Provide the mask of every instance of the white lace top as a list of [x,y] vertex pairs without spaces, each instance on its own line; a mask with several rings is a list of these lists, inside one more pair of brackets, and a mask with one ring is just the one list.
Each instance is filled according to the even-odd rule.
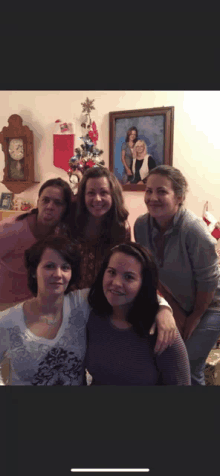
[[[90,310],[87,300],[89,289],[73,291],[64,297],[63,312],[63,320],[60,328],[55,338],[51,339],[35,336],[27,327],[24,320],[23,303],[17,305],[0,313],[0,362],[3,357],[7,357],[10,359],[11,371],[11,385],[81,385],[83,378],[83,364],[86,347],[86,325]],[[1,375],[0,376],[0,384],[4,385]]]

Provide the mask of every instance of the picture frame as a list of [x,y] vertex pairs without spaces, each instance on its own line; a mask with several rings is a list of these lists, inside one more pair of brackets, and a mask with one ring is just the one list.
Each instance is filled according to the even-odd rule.
[[11,210],[13,198],[14,193],[2,193],[1,195],[0,204],[0,208],[3,210]]
[[[167,107],[111,112],[109,114],[109,168],[114,174],[121,184],[123,189],[129,191],[141,191],[145,190],[145,185],[144,180],[149,170],[159,165],[165,164],[172,165],[173,161],[173,144],[174,122],[174,106]],[[133,128],[133,150],[131,151],[128,138],[130,137]],[[126,169],[124,163],[127,165]]]

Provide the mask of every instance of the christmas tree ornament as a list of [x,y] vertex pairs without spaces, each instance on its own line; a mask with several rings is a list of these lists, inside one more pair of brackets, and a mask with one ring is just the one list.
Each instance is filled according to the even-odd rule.
[[[67,172],[69,177],[69,179],[74,195],[77,193],[78,186],[81,179],[85,170],[92,167],[103,167],[105,164],[104,160],[100,159],[100,155],[103,154],[103,150],[98,149],[96,146],[99,137],[98,132],[95,121],[92,121],[90,115],[91,110],[95,110],[95,107],[93,105],[94,100],[89,100],[87,97],[85,102],[81,103],[83,107],[83,113],[86,113],[80,126],[85,130],[85,134],[78,138],[84,142],[79,147],[75,149],[75,154],[69,159]],[[72,173],[68,172],[71,170]]]

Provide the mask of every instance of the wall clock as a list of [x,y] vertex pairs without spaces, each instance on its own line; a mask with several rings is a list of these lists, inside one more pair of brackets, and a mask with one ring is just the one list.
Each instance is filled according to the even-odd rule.
[[11,191],[16,194],[20,193],[30,187],[35,183],[39,183],[34,180],[34,163],[33,140],[33,133],[28,126],[22,126],[22,119],[19,115],[15,114],[9,117],[8,121],[9,125],[8,127],[4,127],[0,133],[0,142],[2,145],[2,149],[5,155],[5,163],[4,174],[2,183]]

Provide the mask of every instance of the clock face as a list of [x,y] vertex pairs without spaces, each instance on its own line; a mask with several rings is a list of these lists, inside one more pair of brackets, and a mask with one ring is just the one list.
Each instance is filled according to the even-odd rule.
[[15,160],[21,160],[24,156],[24,149],[23,140],[21,139],[11,139],[9,143],[9,153],[11,158]]

